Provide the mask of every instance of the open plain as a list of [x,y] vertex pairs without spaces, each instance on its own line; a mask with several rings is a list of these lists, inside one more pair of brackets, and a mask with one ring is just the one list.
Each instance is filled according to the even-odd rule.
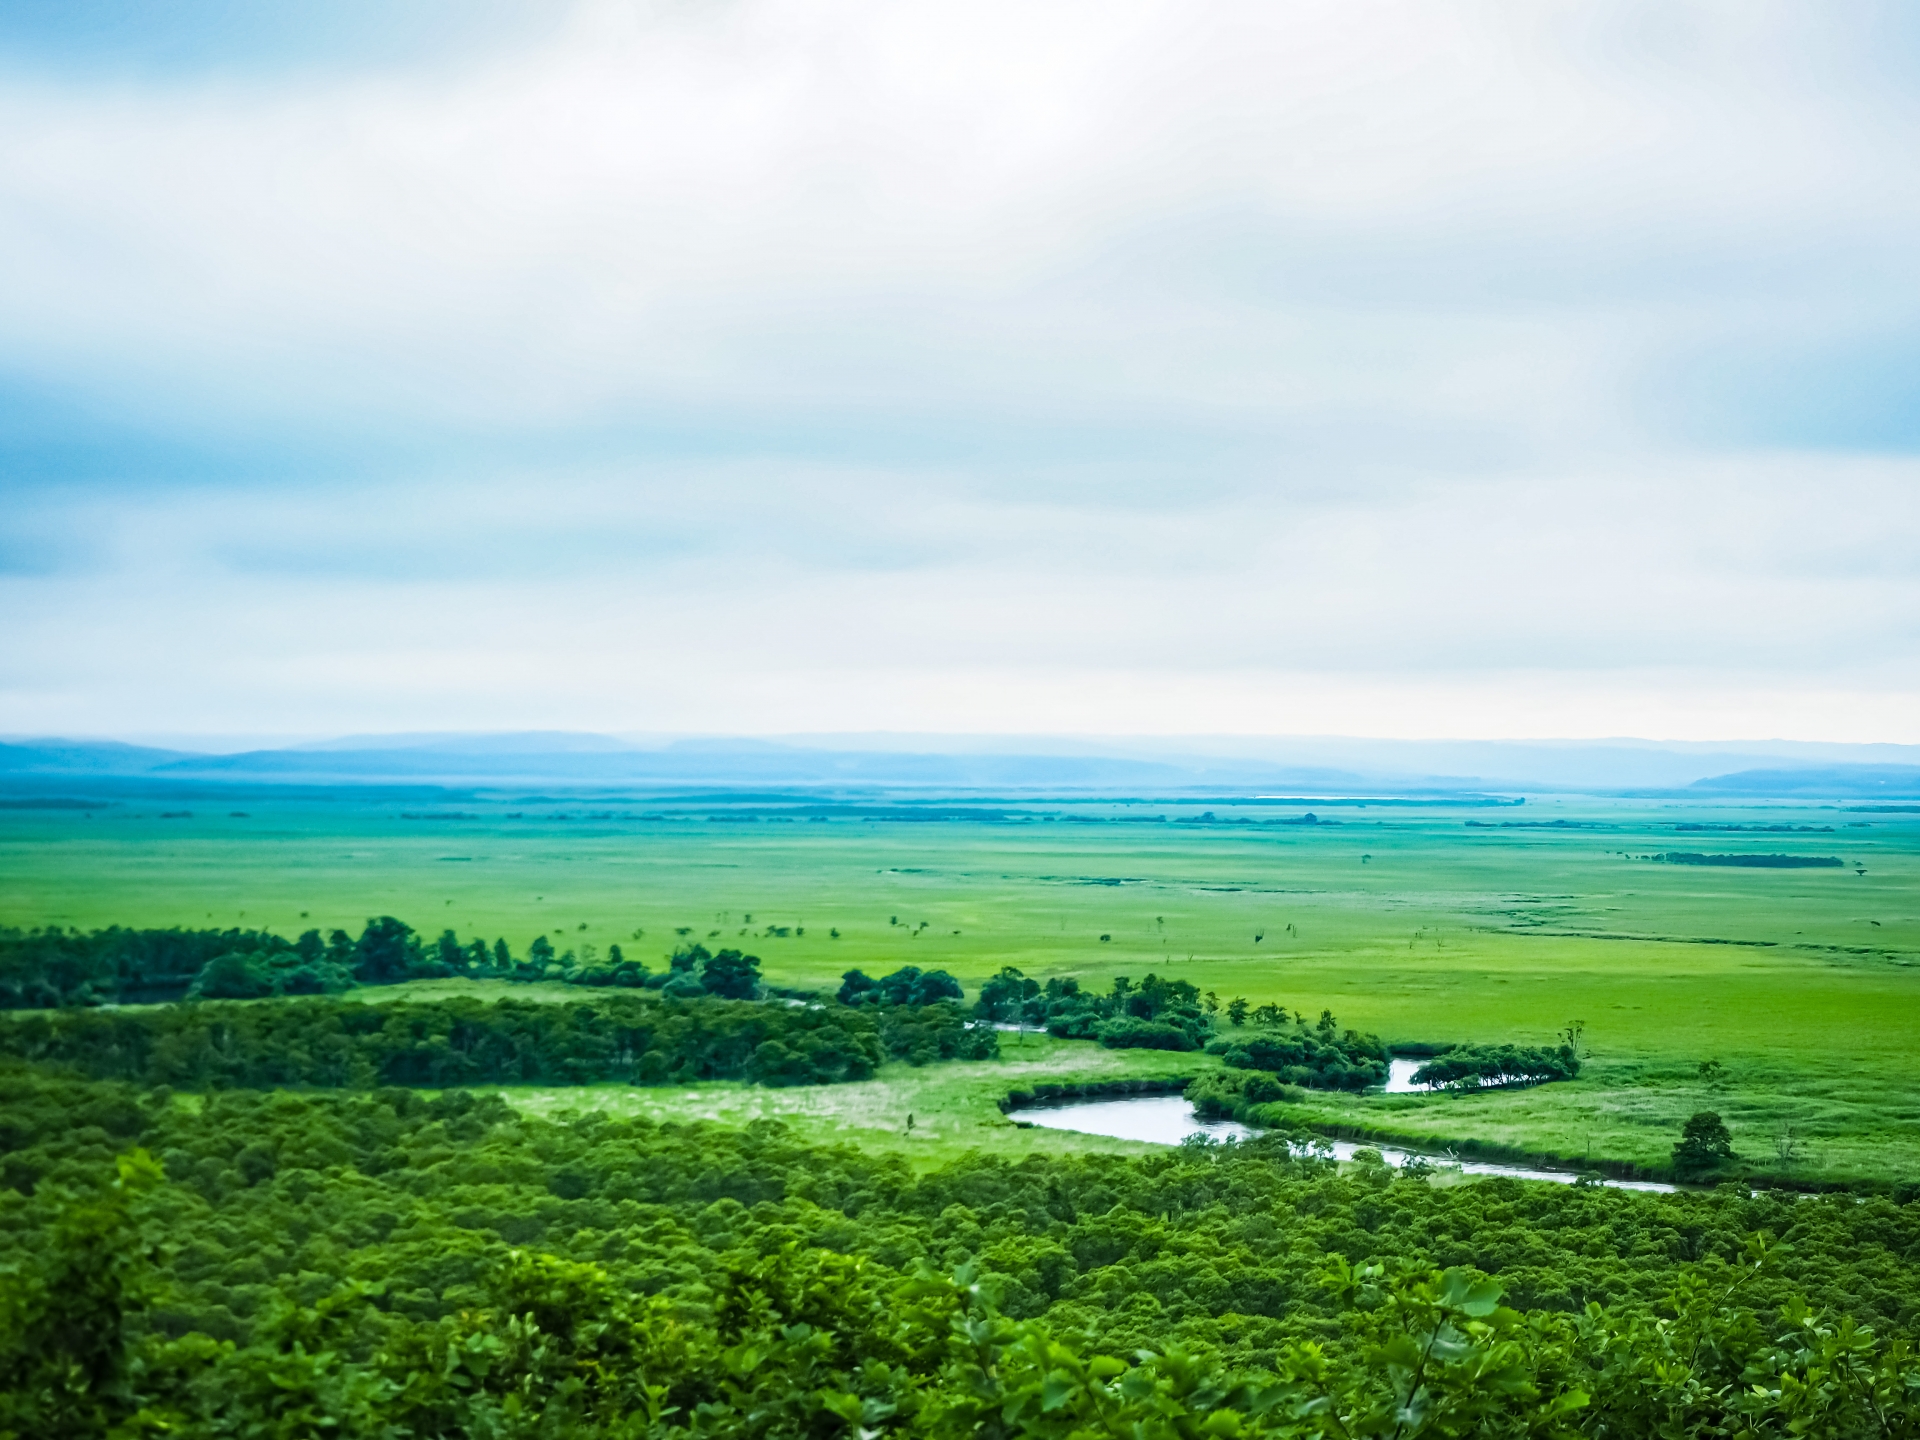
[[[796,796],[362,792],[340,789],[319,797],[256,792],[0,812],[0,924],[234,926],[297,934],[394,914],[423,932],[505,938],[517,954],[538,934],[584,955],[614,945],[654,966],[683,939],[750,950],[774,985],[832,989],[846,969],[947,968],[972,990],[1002,966],[1104,986],[1113,975],[1173,974],[1215,994],[1336,1017],[1399,1047],[1467,1041],[1542,1044],[1578,1023],[1587,1068],[1575,1082],[1475,1095],[1313,1095],[1299,1106],[1301,1123],[1595,1163],[1660,1165],[1687,1115],[1709,1107],[1727,1116],[1740,1157],[1757,1172],[1787,1181],[1898,1180],[1920,1173],[1920,1101],[1912,1075],[1920,1002],[1920,814],[1808,803],[1750,805],[1536,796],[1521,804],[951,799],[862,802]],[[1671,863],[1671,853],[1840,859],[1805,869]],[[1162,1074],[1166,1057],[1102,1055],[1101,1068]],[[827,1100],[775,1092],[755,1097],[755,1114]],[[981,1143],[1013,1142],[981,1092]],[[890,1145],[891,1119],[846,1124]],[[649,1092],[649,1111],[680,1106],[673,1092]],[[1021,1147],[1059,1142],[1019,1132]]]

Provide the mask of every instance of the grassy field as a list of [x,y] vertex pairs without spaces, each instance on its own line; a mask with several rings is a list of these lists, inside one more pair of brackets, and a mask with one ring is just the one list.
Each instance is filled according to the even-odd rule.
[[1043,1034],[1007,1035],[998,1061],[940,1063],[916,1069],[902,1062],[888,1063],[871,1082],[778,1089],[728,1082],[689,1087],[507,1087],[498,1092],[518,1107],[543,1115],[597,1110],[613,1116],[642,1116],[659,1121],[700,1120],[743,1125],[759,1119],[777,1119],[820,1143],[852,1143],[905,1155],[917,1168],[933,1168],[969,1150],[986,1148],[1015,1159],[1033,1153],[1148,1152],[1156,1146],[1016,1124],[998,1111],[997,1102],[1010,1091],[1045,1082],[1195,1075],[1220,1063],[1206,1056],[1106,1051],[1088,1042],[1056,1042]]
[[[187,818],[136,801],[85,812],[0,811],[0,924],[257,924],[289,933],[394,913],[424,931],[505,936],[518,952],[542,932],[562,948],[614,943],[655,965],[680,935],[751,949],[777,984],[833,985],[845,968],[947,967],[971,986],[1003,964],[1091,981],[1160,969],[1220,993],[1335,1014],[1390,1041],[1545,1041],[1570,1020],[1585,1021],[1590,1070],[1579,1082],[1506,1095],[1314,1100],[1302,1117],[1440,1139],[1481,1139],[1535,1152],[1653,1163],[1666,1155],[1683,1117],[1702,1107],[1723,1111],[1745,1156],[1792,1174],[1920,1176],[1920,1103],[1911,1069],[1920,1008],[1920,817],[1803,807],[1563,800],[1490,810],[1320,807],[1318,824],[1229,824],[1298,818],[1302,806],[1187,807],[1154,803],[1046,807],[1059,817],[925,823],[643,817],[648,801],[515,798],[195,801]],[[1677,866],[1642,858],[1674,850],[1841,856],[1842,868],[1787,870]],[[713,1103],[745,1117],[762,1096]],[[1715,1083],[1697,1073],[1706,1059],[1725,1067]],[[1146,1074],[1139,1055],[1112,1058]]]

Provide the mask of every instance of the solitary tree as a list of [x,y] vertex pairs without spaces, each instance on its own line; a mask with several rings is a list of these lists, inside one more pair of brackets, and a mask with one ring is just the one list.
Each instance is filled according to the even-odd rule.
[[1672,1159],[1675,1171],[1684,1176],[1695,1176],[1727,1165],[1733,1158],[1730,1132],[1717,1112],[1704,1111],[1695,1113],[1685,1124],[1681,1140],[1674,1146]]

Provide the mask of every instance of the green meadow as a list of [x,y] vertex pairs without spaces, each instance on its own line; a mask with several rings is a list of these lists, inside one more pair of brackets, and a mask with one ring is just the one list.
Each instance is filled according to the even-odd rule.
[[[1545,1043],[1570,1022],[1583,1022],[1587,1069],[1576,1082],[1488,1095],[1316,1097],[1300,1106],[1303,1122],[1576,1159],[1658,1164],[1694,1110],[1720,1110],[1743,1158],[1764,1171],[1794,1179],[1920,1177],[1920,1100],[1913,1074],[1920,996],[1920,816],[1819,806],[1537,799],[1523,807],[964,803],[1007,813],[1002,819],[775,819],[778,807],[630,797],[351,797],[266,796],[0,812],[0,924],[348,927],[388,912],[426,932],[505,937],[517,953],[542,933],[561,949],[615,944],[653,965],[683,937],[751,950],[773,984],[830,988],[845,969],[948,968],[971,988],[1003,965],[1103,985],[1115,974],[1173,973],[1217,994],[1335,1015],[1396,1045],[1461,1041]],[[1055,1144],[1005,1125],[989,1101],[1010,1086],[1006,1059],[936,1103],[906,1093],[923,1082],[904,1070],[842,1096],[653,1092],[622,1104],[702,1106],[741,1119],[780,1111],[810,1125],[893,1132],[848,1115],[941,1117],[916,1145],[963,1146],[964,1110],[983,1145]],[[1841,857],[1844,866],[1812,869],[1722,868],[1648,859],[1673,851]],[[1098,1065],[1117,1074],[1164,1073],[1166,1057],[1102,1053]],[[1031,1065],[1085,1067],[1040,1045]]]

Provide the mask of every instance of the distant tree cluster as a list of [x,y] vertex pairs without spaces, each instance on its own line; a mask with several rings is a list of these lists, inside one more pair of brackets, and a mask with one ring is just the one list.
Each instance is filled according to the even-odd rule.
[[981,987],[975,1009],[984,1019],[1044,1026],[1056,1038],[1093,1039],[1110,1048],[1145,1048],[1191,1052],[1205,1047],[1212,1030],[1210,1015],[1202,1005],[1200,992],[1190,983],[1149,974],[1137,985],[1128,977],[1116,977],[1105,994],[1083,990],[1076,979],[1055,977],[1042,984],[1013,967],[1005,967]]
[[1469,1090],[1473,1089],[1522,1086],[1576,1078],[1582,1065],[1572,1044],[1557,1047],[1530,1047],[1510,1045],[1461,1045],[1450,1048],[1422,1065],[1411,1077],[1414,1084]]
[[1649,857],[1657,861],[1670,864],[1722,867],[1790,869],[1799,868],[1843,868],[1845,863],[1841,857],[1747,853],[1717,854],[1694,852],[1669,852]]
[[1319,1020],[1309,1027],[1302,1016],[1244,1036],[1237,1035],[1212,1042],[1207,1051],[1220,1055],[1226,1065],[1237,1069],[1269,1072],[1286,1084],[1305,1088],[1355,1091],[1386,1082],[1389,1073],[1388,1052],[1377,1036],[1341,1028],[1330,1011],[1323,1010]]
[[821,1084],[869,1078],[884,1059],[989,1058],[998,1038],[950,1004],[893,1009],[879,1018],[855,1008],[608,994],[573,1002],[485,1001],[470,997],[374,1004],[316,996],[267,1005],[213,1005],[61,1010],[0,1016],[0,1056],[65,1067],[91,1077],[188,1088],[291,1085],[357,1089],[380,1085],[583,1084],[612,1080],[641,1084],[680,1084],[736,1078],[771,1085]]
[[546,935],[537,936],[518,957],[505,938],[463,940],[450,928],[431,942],[394,916],[370,918],[357,938],[342,930],[310,929],[291,941],[267,931],[111,928],[87,933],[68,929],[0,930],[0,1009],[33,1009],[205,999],[237,999],[332,994],[363,986],[459,976],[520,982],[555,981],[586,986],[661,990],[677,997],[754,998],[762,992],[759,958],[728,948],[713,954],[703,944],[681,944],[668,959],[668,969],[656,972],[612,943],[603,953],[592,943],[559,951]]
[[965,995],[958,981],[945,970],[923,971],[910,964],[876,980],[855,969],[846,972],[836,998],[843,1005],[925,1006],[944,1000],[961,1001]]
[[245,993],[324,993],[351,987],[356,957],[353,939],[336,930],[332,942],[311,930],[294,942],[263,931],[234,929],[138,929],[117,926],[89,932],[57,927],[30,930],[0,929],[0,1009],[40,1009],[74,1005],[151,1003],[183,999],[196,989]]
[[836,998],[841,1005],[876,1014],[887,1053],[919,1066],[941,1059],[985,1059],[998,1055],[998,1037],[990,1023],[971,1021],[960,1003],[965,995],[958,981],[944,970],[923,971],[910,964],[875,980],[857,969],[846,971]]

